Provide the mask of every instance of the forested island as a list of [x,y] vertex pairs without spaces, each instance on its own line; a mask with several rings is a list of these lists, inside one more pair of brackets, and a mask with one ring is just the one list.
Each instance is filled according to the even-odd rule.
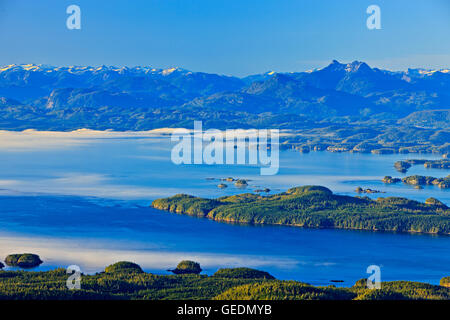
[[[442,278],[441,285],[433,285],[419,282],[403,281],[381,282],[381,289],[368,289],[366,279],[359,280],[352,286],[347,287],[323,286],[313,286],[304,282],[278,280],[268,273],[263,271],[247,268],[226,268],[220,269],[211,276],[199,274],[196,272],[173,275],[158,275],[144,272],[140,266],[132,262],[122,261],[105,268],[105,271],[92,275],[82,275],[81,282],[81,289],[68,290],[67,285],[68,276],[65,269],[61,268],[43,272],[21,271],[0,271],[0,299],[33,300],[71,300],[75,299],[86,300],[138,300],[178,300],[182,299],[197,300],[243,300],[247,299],[258,300],[446,300],[450,299],[450,287],[447,286],[449,277]],[[189,261],[192,265],[197,263]]]
[[26,253],[22,254],[12,254],[8,255],[5,259],[5,262],[8,266],[26,268],[33,268],[38,266],[43,262],[38,255],[29,253]]
[[435,160],[417,159],[402,160],[394,163],[394,166],[399,172],[406,173],[409,168],[414,165],[422,165],[426,168],[445,169],[450,169],[450,159],[448,159],[444,158],[444,159]]
[[446,177],[442,178],[438,178],[430,176],[412,175],[414,176],[408,176],[401,179],[399,178],[394,178],[390,176],[386,176],[381,180],[387,184],[394,184],[400,182],[411,185],[418,186],[435,185],[442,189],[446,189],[450,188],[450,175]]
[[313,228],[335,228],[380,231],[413,232],[450,235],[450,209],[437,199],[431,198],[424,203],[399,197],[389,197],[373,200],[367,197],[354,197],[333,194],[329,189],[321,186],[304,186],[292,188],[279,194],[265,196],[248,193],[211,199],[202,198],[184,194],[179,194],[171,197],[154,200],[151,206],[157,209],[209,219],[222,222],[253,224],[281,225]]

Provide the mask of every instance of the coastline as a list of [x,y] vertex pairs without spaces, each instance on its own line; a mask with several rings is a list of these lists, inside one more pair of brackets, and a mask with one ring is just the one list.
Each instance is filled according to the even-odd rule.
[[169,212],[178,215],[185,215],[193,218],[200,219],[205,219],[219,223],[224,223],[232,225],[251,226],[265,226],[269,227],[274,226],[285,227],[300,228],[314,230],[337,230],[356,231],[371,232],[378,233],[401,234],[412,234],[420,235],[435,236],[450,237],[450,233],[425,232],[411,231],[382,230],[373,229],[355,228],[331,227],[310,227],[298,224],[292,224],[270,223],[261,223],[249,222],[247,223],[234,220],[218,219],[217,218],[203,217],[176,212],[156,208],[154,208],[163,212]]
[[[190,300],[299,300],[371,300],[388,299],[415,300],[419,299],[432,300],[447,300],[450,296],[450,277],[444,275],[440,280],[439,285],[433,285],[421,282],[405,281],[380,281],[378,291],[367,287],[368,280],[363,278],[348,286],[338,288],[334,285],[324,286],[315,286],[304,282],[288,280],[278,280],[269,273],[264,271],[245,267],[235,268],[221,268],[210,276],[198,274],[202,271],[200,265],[193,261],[181,261],[178,266],[184,263],[196,264],[199,270],[186,270],[186,274],[168,275],[157,275],[144,272],[138,264],[130,261],[120,261],[106,267],[103,272],[91,275],[79,274],[79,287],[72,291],[67,280],[67,271],[62,268],[41,272],[15,271],[0,271],[0,276],[8,280],[0,282],[0,298],[13,298],[17,300],[29,299],[50,300],[82,299],[97,300],[107,299],[122,300],[151,300],[156,299],[177,300],[181,299]],[[341,280],[329,280],[334,283],[341,283]],[[42,290],[43,287],[51,290]],[[24,287],[24,282],[29,284]]]
[[[285,128],[280,130],[280,140],[279,144],[280,150],[293,150],[302,153],[325,151],[333,153],[354,153],[371,154],[375,156],[380,155],[401,154],[405,155],[414,154],[439,157],[441,159],[446,159],[449,155],[450,148],[439,148],[431,144],[421,146],[407,147],[405,142],[391,143],[387,146],[379,145],[376,147],[359,147],[366,142],[354,143],[350,145],[335,138],[330,141],[323,141],[320,139],[327,139],[331,138],[320,132],[324,128],[304,129],[291,129]],[[14,130],[10,129],[4,129],[0,130],[0,138],[7,138],[0,142],[0,147],[9,147],[17,145],[24,147],[23,139],[37,138],[42,139],[52,138],[65,143],[82,143],[90,139],[109,139],[132,138],[148,138],[167,137],[178,130],[182,130],[191,133],[195,130],[182,127],[167,127],[155,128],[147,130],[125,130],[109,129],[101,130],[82,127],[78,129],[58,130],[43,130],[31,128]],[[317,141],[313,143],[306,143],[302,142],[305,138],[312,134],[310,131],[319,131],[319,133],[313,133],[318,136]],[[246,128],[234,128],[236,137],[242,134],[245,137],[247,132],[252,129]]]

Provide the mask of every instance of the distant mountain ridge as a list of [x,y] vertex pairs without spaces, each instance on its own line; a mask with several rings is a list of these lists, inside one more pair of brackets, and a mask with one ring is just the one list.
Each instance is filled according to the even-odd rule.
[[[19,129],[31,125],[41,128],[75,128],[87,127],[95,129],[106,127],[116,129],[151,129],[157,126],[180,126],[189,120],[207,117],[215,119],[220,116],[226,122],[232,119],[244,121],[249,118],[281,119],[286,125],[286,117],[311,121],[334,121],[345,118],[349,121],[394,121],[399,120],[415,112],[450,109],[450,69],[435,70],[411,69],[404,71],[390,71],[371,67],[364,62],[356,61],[346,64],[333,60],[328,66],[308,72],[297,72],[287,73],[269,72],[241,78],[201,72],[194,72],[180,68],[126,67],[119,68],[110,66],[91,67],[87,66],[57,67],[45,65],[9,65],[0,68],[0,128]],[[415,115],[402,123],[414,126]],[[419,122],[423,126],[423,116]]]

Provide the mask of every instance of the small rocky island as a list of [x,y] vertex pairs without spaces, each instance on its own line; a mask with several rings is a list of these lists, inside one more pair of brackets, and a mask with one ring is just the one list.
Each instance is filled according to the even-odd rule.
[[6,257],[5,262],[8,266],[24,268],[33,268],[38,266],[43,263],[43,262],[38,255],[29,253],[26,253],[22,254],[11,254]]
[[382,183],[383,182],[387,184],[393,184],[398,183],[402,181],[400,178],[394,178],[391,176],[386,176],[382,179]]
[[382,180],[384,183],[389,184],[397,183],[401,181],[406,184],[412,185],[419,188],[428,185],[435,185],[442,189],[446,189],[450,188],[450,175],[443,178],[439,178],[428,176],[412,175],[414,176],[409,176],[401,179],[399,178],[394,178],[390,176],[385,176]]
[[450,159],[448,159],[444,158],[444,159],[435,160],[417,159],[413,159],[398,161],[394,163],[394,166],[399,172],[406,173],[409,168],[414,165],[422,165],[426,168],[448,169],[450,169]]
[[115,263],[106,267],[105,269],[105,273],[107,273],[111,274],[119,272],[124,273],[144,273],[144,272],[138,264],[131,262],[125,261],[122,261]]
[[276,278],[267,272],[249,268],[243,267],[239,267],[237,268],[221,268],[212,275],[217,278],[240,279],[258,279],[273,280]]
[[235,186],[239,188],[244,188],[248,186],[248,184],[247,180],[243,179],[238,179],[237,181],[236,179]]
[[[235,187],[243,189],[247,187],[248,185],[248,181],[251,181],[247,179],[236,178],[232,177],[228,177],[226,178],[221,178],[218,180],[222,181],[221,183],[217,185],[218,188],[223,189],[227,188],[228,186],[225,182],[234,182]],[[271,191],[268,189],[266,189],[270,191],[265,191],[267,192]]]
[[355,190],[356,193],[365,193],[369,194],[378,193],[385,193],[385,192],[378,190],[367,188],[366,189],[359,187],[358,186]]
[[193,261],[187,260],[183,260],[177,265],[176,269],[171,270],[167,270],[172,272],[175,274],[199,274],[202,270],[199,263]]

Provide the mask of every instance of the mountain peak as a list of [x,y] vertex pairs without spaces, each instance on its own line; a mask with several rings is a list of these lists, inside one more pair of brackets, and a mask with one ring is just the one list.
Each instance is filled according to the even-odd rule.
[[372,70],[365,62],[357,61],[356,60],[351,63],[347,64],[345,70],[348,72],[365,71]]
[[329,73],[330,72],[332,73],[337,72],[341,72],[345,71],[346,65],[347,64],[343,64],[338,61],[334,59],[330,64],[325,67],[319,69],[313,70],[316,71]]
[[284,83],[289,81],[293,81],[293,80],[289,75],[280,73],[274,73],[270,79],[269,81],[275,82],[279,82]]
[[332,60],[332,62],[326,67],[322,69],[335,70],[339,70],[344,68],[345,66],[345,64],[343,64],[336,60]]
[[343,65],[337,60],[333,59],[330,65]]
[[364,62],[358,61],[356,60],[350,63],[344,64],[336,60],[332,60],[332,62],[326,67],[321,70],[338,71],[344,71],[348,73],[352,72],[361,71],[367,71],[372,69]]
[[161,71],[163,72],[161,72],[163,76],[166,76],[171,74],[176,71],[181,71],[181,69],[177,67],[170,67],[172,68],[168,68]]

